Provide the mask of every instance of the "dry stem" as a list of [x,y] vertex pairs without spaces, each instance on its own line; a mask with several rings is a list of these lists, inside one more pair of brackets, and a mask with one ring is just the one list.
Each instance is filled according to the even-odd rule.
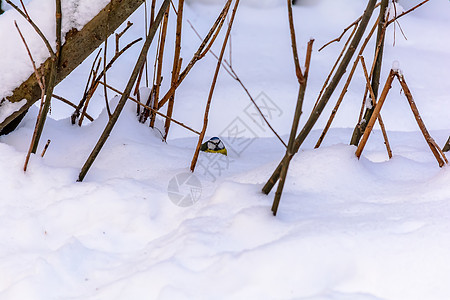
[[[375,94],[374,93],[371,85],[369,76],[365,62],[364,57],[361,55],[360,57],[361,63],[364,73],[366,80],[366,84],[367,88],[370,92],[371,97],[374,105],[377,103]],[[392,158],[392,152],[386,131],[385,128],[383,120],[382,122],[381,111],[378,116],[378,119],[379,123],[385,143],[387,151],[389,158]]]
[[443,167],[445,163],[449,163],[445,155],[430,135],[420,115],[417,107],[412,96],[412,94],[405,80],[403,75],[396,72],[395,74],[399,81],[413,113],[417,123],[425,139],[436,159],[440,167]]
[[366,144],[372,130],[375,122],[384,103],[391,87],[392,82],[395,76],[395,73],[392,69],[387,79],[386,83],[382,92],[379,100],[375,107],[371,117],[367,125],[362,138],[358,146],[355,154],[359,158]]
[[[175,47],[172,72],[171,86],[175,86],[178,78],[181,66],[180,54],[181,50],[181,34],[182,30],[183,16],[184,0],[179,0],[178,5],[177,23],[176,30]],[[172,116],[175,98],[175,91],[170,98],[167,109],[167,116],[170,117]],[[165,124],[164,140],[168,139],[167,138],[170,126],[170,119],[166,119]]]
[[295,67],[296,76],[299,83],[300,84],[304,84],[305,80],[304,76],[301,69],[298,56],[297,44],[296,39],[295,28],[293,19],[292,4],[291,0],[287,0],[288,8],[288,16],[290,31],[291,40],[291,44],[293,55]]
[[362,45],[359,51],[358,56],[353,64],[352,68],[349,74],[346,82],[336,103],[335,107],[334,107],[327,123],[319,138],[318,142],[316,143],[315,148],[319,148],[328,131],[340,106],[342,102],[355,73],[359,59],[364,51],[374,32],[377,26],[379,19],[378,19],[373,26]]
[[[184,124],[172,118],[170,118],[166,115],[149,106],[144,104],[140,102],[136,99],[130,96],[128,98],[140,106],[151,111],[156,114],[164,118],[169,119],[174,123],[200,136],[200,132],[199,132]],[[121,95],[123,95],[123,93],[117,89],[101,81],[100,80],[100,84],[104,85],[108,88],[117,93]]]
[[22,10],[9,0],[4,0],[10,5],[20,14],[26,19],[43,41],[49,52],[51,57],[54,59],[56,55],[51,46],[48,40],[39,28],[33,21],[29,16],[28,13],[24,13]]
[[195,168],[198,158],[202,142],[205,135],[208,122],[209,111],[213,95],[217,80],[222,61],[225,51],[228,39],[230,35],[232,27],[237,10],[240,0],[236,0],[231,16],[227,31],[224,39],[220,55],[217,63],[216,68],[210,90],[205,110],[203,127],[200,135],[198,141],[196,149],[193,158],[191,162],[190,170],[193,172]]
[[43,149],[42,154],[41,152],[41,157],[45,157],[44,156],[50,144],[51,140],[49,138],[46,144]]
[[106,142],[120,115],[135,83],[140,69],[144,65],[148,51],[158,27],[162,20],[163,16],[169,5],[170,0],[164,0],[158,13],[154,23],[149,29],[147,36],[131,75],[129,79],[126,87],[117,105],[113,114],[94,148],[82,168],[79,175],[78,181],[83,181],[84,178],[101,150]]
[[181,73],[175,86],[171,86],[169,90],[161,100],[159,100],[158,107],[158,111],[168,101],[178,87],[186,77],[197,61],[201,59],[201,55],[207,44],[215,32],[220,30],[223,24],[223,20],[228,13],[232,0],[227,0],[221,12],[213,25],[196,52],[191,60],[186,67]]

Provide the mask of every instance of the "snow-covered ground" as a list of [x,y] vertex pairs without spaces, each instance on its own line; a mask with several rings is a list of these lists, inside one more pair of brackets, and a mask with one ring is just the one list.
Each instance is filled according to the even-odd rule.
[[[212,105],[207,136],[221,136],[228,149],[228,156],[201,153],[196,172],[190,175],[188,168],[197,140],[195,135],[173,123],[167,143],[161,142],[160,132],[136,121],[134,104],[128,103],[109,139],[84,181],[76,182],[81,167],[98,139],[107,121],[102,87],[94,96],[89,111],[97,120],[82,127],[70,125],[71,108],[54,101],[38,153],[49,138],[51,143],[45,156],[33,155],[26,174],[22,169],[36,120],[37,107],[32,108],[16,131],[0,138],[0,214],[0,299],[40,300],[57,299],[286,299],[329,300],[442,300],[450,298],[450,172],[448,166],[440,169],[420,132],[398,83],[394,83],[382,112],[394,155],[388,160],[381,133],[376,126],[360,160],[354,156],[355,148],[348,144],[358,116],[364,90],[363,72],[359,68],[333,126],[320,149],[313,149],[337,97],[333,97],[316,126],[292,162],[277,217],[271,215],[273,194],[266,196],[259,192],[285,152],[283,147],[256,115],[244,91],[226,72],[221,72]],[[264,1],[242,0],[232,35],[232,65],[276,130],[287,140],[291,125],[298,87],[295,77],[284,1]],[[399,21],[408,40],[403,38],[397,27],[388,29],[382,79],[383,85],[392,64],[400,65],[425,123],[438,144],[442,146],[450,135],[450,3],[446,0],[433,0]],[[366,3],[356,0],[300,1],[294,9],[300,55],[303,61],[308,39],[315,38],[315,50],[336,37],[363,12]],[[10,9],[0,17],[0,96],[5,96],[33,70],[12,23],[17,18],[38,63],[47,56],[45,47],[23,20]],[[198,130],[202,127],[204,108],[215,64],[215,58],[209,55],[198,63],[177,92],[174,118]],[[305,122],[324,81],[342,46],[342,41],[319,52],[314,51],[301,125]],[[186,17],[203,36],[218,14],[222,1],[190,0],[185,10]],[[55,93],[77,102],[82,95],[93,56],[56,88]],[[101,8],[102,1],[66,0],[66,30],[78,25]],[[49,37],[53,35],[53,0],[31,0],[27,6],[30,14]],[[109,72],[108,82],[119,89],[125,86],[140,49],[135,45]],[[182,55],[185,66],[200,42],[188,23],[184,22]],[[132,16],[133,26],[124,38],[123,45],[144,33],[141,8]],[[170,76],[174,24],[170,24],[163,89],[167,89]],[[406,10],[420,1],[399,1]],[[373,41],[364,53],[369,62],[374,46]],[[184,206],[173,204],[186,194]],[[118,101],[113,92],[109,92],[112,106]],[[96,8],[86,9],[88,3],[95,3]],[[153,45],[149,56],[152,61],[155,49]],[[212,50],[219,52],[219,42]]]

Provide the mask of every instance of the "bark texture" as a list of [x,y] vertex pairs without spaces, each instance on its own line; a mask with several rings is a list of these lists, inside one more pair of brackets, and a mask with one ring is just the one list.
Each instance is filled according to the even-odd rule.
[[[55,78],[55,84],[59,83],[66,77],[92,53],[96,49],[104,42],[105,34],[111,35],[145,0],[113,0],[79,31],[73,29],[66,34],[66,40],[64,44],[61,48],[60,67]],[[13,102],[17,102],[24,99],[28,102],[25,105],[5,119],[0,125],[0,134],[6,134],[14,130],[28,109],[32,105],[41,98],[41,90],[33,72],[29,78],[14,90],[12,95],[1,100],[1,104],[6,101]],[[50,73],[52,60],[49,58],[41,65],[39,69],[44,71],[47,83],[50,78]]]

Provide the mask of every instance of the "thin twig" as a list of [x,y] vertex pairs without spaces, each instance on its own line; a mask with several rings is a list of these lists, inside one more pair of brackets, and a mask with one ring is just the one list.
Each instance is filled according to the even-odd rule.
[[[374,105],[376,105],[376,97],[373,91],[370,80],[369,76],[365,62],[363,55],[359,56],[364,73],[366,80],[366,85],[369,91]],[[379,123],[382,133],[386,147],[388,155],[391,160],[392,157],[392,152],[386,131],[385,128],[383,120],[382,122],[381,111],[378,115],[378,119]]]
[[[106,69],[107,63],[107,58],[108,40],[108,36],[107,32],[109,31],[109,13],[108,13],[106,25],[105,30],[105,40],[104,44],[103,63],[103,70],[104,70],[103,74],[104,82],[107,83],[107,67]],[[110,109],[107,91],[107,89],[104,85],[104,94],[105,104],[108,115],[109,119],[110,118],[112,114]]]
[[[56,2],[56,15],[55,13],[56,21],[56,56],[59,60],[61,55],[60,55],[62,44],[62,17],[61,0],[55,0]],[[60,64],[60,63],[58,60],[57,65],[58,69]]]
[[[249,98],[264,121],[268,126],[269,128],[283,145],[286,147],[288,146],[286,144],[280,136],[271,125],[257,104],[253,97],[236,72],[232,66],[231,63],[224,59],[222,63],[222,66],[225,71],[235,80],[239,83]],[[200,40],[202,39],[201,37],[193,25],[188,19],[187,21],[196,35],[197,35]],[[209,49],[209,54],[210,52],[217,61],[219,58],[212,49]],[[307,76],[305,70],[305,77]]]
[[36,32],[41,38],[46,46],[49,52],[51,57],[54,59],[56,56],[56,55],[51,46],[48,40],[39,28],[28,15],[23,12],[22,10],[9,0],[4,0],[10,5],[20,14],[26,19]]
[[[371,81],[371,87],[375,96],[375,98],[378,97],[379,91],[380,82],[382,65],[383,57],[385,36],[387,25],[387,21],[389,17],[389,9],[388,11],[389,0],[382,0],[378,19],[378,25],[376,41],[376,48],[374,56],[370,75]],[[357,123],[352,134],[350,142],[351,145],[357,146],[362,135],[374,109],[374,104],[370,103],[367,107],[365,111],[363,119],[361,119],[361,111],[360,114],[360,118]],[[367,93],[365,91],[363,101],[366,102],[367,100]],[[364,110],[364,105],[362,105],[362,110]]]
[[[373,12],[377,0],[368,0],[364,15],[360,23],[353,39],[337,70],[316,107],[310,115],[304,126],[295,139],[294,150],[295,154],[297,152],[304,141],[311,131],[319,117],[323,111],[331,96],[335,90],[352,58],[365,31]],[[268,194],[271,190],[279,178],[284,161],[290,159],[289,157],[285,155],[272,174],[262,189],[262,193]]]
[[[229,64],[231,67],[231,63],[228,63],[226,59],[223,60],[222,66],[233,79],[236,79],[233,74],[230,70],[228,66]],[[202,38],[201,36],[193,25],[189,19],[187,19],[187,23],[189,24],[191,28],[199,39],[202,40]],[[217,61],[218,59],[218,57],[212,49],[209,49],[209,54],[210,52]]]
[[174,12],[177,16],[178,14],[177,10],[172,0],[170,0],[171,6],[174,11]]
[[[77,105],[76,105],[70,101],[58,95],[54,94],[53,93],[52,97],[74,108],[77,108]],[[92,122],[94,120],[89,114],[85,113],[84,113],[86,118],[90,121]]]
[[448,163],[446,156],[436,143],[429,133],[419,113],[418,109],[412,96],[412,94],[405,80],[403,75],[396,70],[395,75],[398,79],[403,89],[405,95],[407,99],[415,118],[418,125],[425,139],[437,161],[440,167],[443,167],[445,163]]
[[33,58],[30,50],[22,33],[16,21],[14,21],[15,27],[16,27],[21,38],[24,44],[29,57],[32,64],[37,81],[41,89],[41,90],[45,90],[45,88],[41,78],[43,78],[41,74],[39,74],[39,72],[36,66],[35,62]]
[[[358,24],[362,17],[359,17],[358,19],[354,21],[354,22],[344,29],[344,30],[341,35],[333,40],[330,41],[324,45],[318,50],[319,52],[332,43],[336,42],[340,42],[340,41],[345,34],[350,28],[354,27],[353,33],[356,29]],[[352,37],[348,38],[351,39],[351,38]]]
[[191,162],[190,170],[193,172],[195,168],[198,158],[202,142],[205,135],[208,122],[209,111],[214,91],[222,62],[226,47],[231,31],[234,20],[240,0],[236,0],[231,16],[230,21],[223,43],[222,47],[216,67],[208,98],[205,110],[203,126],[201,133],[198,140],[196,149],[193,158]]
[[[155,109],[140,102],[136,99],[130,96],[127,98],[139,105],[146,109],[147,109],[160,116],[164,118],[169,119],[174,123],[200,136],[200,132],[197,131],[186,125],[181,122],[177,121],[176,119],[170,118],[166,115],[160,112]],[[124,94],[117,89],[111,86],[104,83],[105,82],[100,81],[100,84],[104,85],[108,88],[117,93],[121,95],[123,95]]]
[[20,0],[20,1],[22,8],[28,19],[31,19],[26,9],[26,7],[23,2],[22,0]]
[[358,56],[353,64],[351,71],[350,71],[346,82],[336,103],[333,109],[328,121],[319,138],[314,148],[319,148],[323,141],[328,131],[343,100],[350,84],[352,80],[357,67],[358,62],[360,57],[364,51],[374,32],[378,25],[379,19],[377,19],[371,30],[364,41],[359,51]]
[[106,142],[120,115],[130,95],[137,78],[139,71],[144,64],[148,51],[159,26],[163,18],[163,16],[169,5],[170,0],[164,0],[156,17],[153,25],[149,29],[147,36],[131,75],[124,91],[116,107],[112,116],[109,120],[97,143],[83,166],[78,177],[78,181],[83,181],[84,178]]
[[26,157],[23,170],[24,170],[24,173],[27,169],[28,163],[32,152],[34,141],[36,136],[37,128],[39,117],[41,114],[43,106],[45,94],[45,86],[44,82],[45,78],[40,74],[39,75],[38,69],[37,69],[33,58],[25,39],[22,34],[19,27],[16,22],[14,22],[16,27],[23,42],[28,53],[31,62],[33,66],[36,78],[41,89],[41,102],[39,110],[38,117],[36,121],[35,129],[33,133],[32,139]]
[[120,33],[116,33],[115,36],[116,46],[116,55],[119,51],[120,47],[120,39],[133,24],[132,22],[128,21],[126,26]]
[[[353,26],[357,27],[357,26],[362,18],[362,16],[361,16],[357,19],[347,27],[346,27],[341,35],[337,38],[333,40],[332,40],[324,45],[318,50],[319,52],[332,43],[336,42],[340,42],[340,41],[347,31]],[[381,3],[377,3],[375,7],[376,9],[379,5],[380,6]]]
[[287,148],[286,144],[281,137],[275,130],[271,125],[265,116],[248,90],[232,67],[229,64],[228,67],[232,73],[235,80],[239,83],[246,93],[258,112],[270,129],[282,144]]
[[416,9],[421,6],[430,1],[431,0],[425,0],[408,10],[404,12],[392,19],[387,22],[387,24],[388,26],[400,18],[407,14],[408,14]]
[[362,138],[358,145],[357,149],[355,153],[355,154],[358,158],[359,159],[363,150],[372,131],[374,124],[385,101],[389,91],[391,88],[392,82],[395,76],[395,71],[391,70],[384,87],[379,100],[375,107],[371,117],[366,127]]
[[219,25],[218,28],[215,33],[212,37],[210,41],[202,53],[200,54],[199,59],[202,59],[208,52],[211,48],[214,43],[220,32],[220,30],[224,23],[226,19],[225,15],[221,20]]
[[201,54],[205,48],[205,47],[217,29],[219,31],[221,28],[221,24],[223,24],[222,20],[227,14],[231,4],[231,0],[227,0],[221,12],[213,25],[196,52],[191,60],[186,67],[181,73],[175,86],[172,86],[169,90],[161,100],[159,100],[158,107],[158,111],[167,102],[178,87],[186,77],[197,61],[201,59]]
[[[178,7],[177,22],[176,31],[175,46],[173,63],[171,85],[175,86],[178,78],[181,66],[180,58],[181,46],[181,35],[182,31],[184,0],[178,0]],[[170,98],[168,103],[167,112],[167,116],[171,117],[173,113],[173,110],[175,98],[175,91]],[[168,139],[167,138],[170,127],[170,119],[166,119],[165,124],[164,140]]]
[[295,28],[293,19],[292,4],[291,0],[287,0],[288,6],[288,15],[290,31],[291,40],[291,44],[293,55],[295,67],[295,70],[298,82],[302,85],[305,81],[300,65],[298,55],[297,44],[296,39]]
[[[95,91],[98,86],[99,81],[103,78],[104,72],[108,71],[112,66],[117,59],[127,50],[132,46],[143,39],[139,38],[130,43],[121,50],[115,54],[104,70],[103,69],[97,77],[98,67],[100,63],[96,61],[100,54],[101,48],[99,51],[95,59],[91,68],[91,72],[87,82],[85,92],[77,110],[73,113],[72,118],[72,124],[75,124],[76,120],[79,116],[81,108],[85,113],[87,106],[88,98],[90,99],[93,95]],[[94,68],[96,63],[97,63],[97,68]],[[90,81],[92,76],[92,82]],[[81,124],[81,122],[78,123]]]
[[315,108],[322,95],[326,88],[332,76],[342,57],[347,49],[347,48],[355,33],[357,28],[357,26],[355,26],[355,27],[348,38],[341,51],[336,61],[328,75],[317,98],[313,108]]
[[[295,153],[294,145],[297,132],[298,128],[299,121],[302,113],[302,108],[306,89],[308,69],[309,69],[312,50],[314,40],[310,40],[308,44],[305,65],[305,78],[304,82],[300,84],[297,102],[295,110],[294,119],[292,124],[288,146],[286,151],[285,156],[292,158]],[[290,162],[291,159],[288,159],[283,162],[279,181],[276,193],[275,194],[273,203],[272,208],[273,215],[276,216],[282,193],[286,179],[287,174]]]
[[[78,121],[78,124],[81,128],[84,117],[85,113],[86,114],[88,106],[92,97],[94,94],[98,86],[98,81],[94,80],[93,80],[87,96],[85,100],[84,107],[83,105],[82,113]],[[93,78],[95,79],[97,75],[102,59],[102,57],[100,57],[96,68],[93,73]]]
[[44,156],[50,144],[51,140],[49,138],[46,144],[43,149],[42,154],[41,152],[41,157],[45,157]]
[[[163,78],[162,76],[165,42],[167,34],[168,20],[170,10],[169,7],[163,19],[163,23],[159,48],[157,61],[158,61],[156,76],[156,82],[154,86],[154,91],[150,98],[153,97],[151,105],[152,105],[153,109],[157,109],[160,90]],[[152,111],[150,123],[149,125],[153,128],[156,120],[156,114]],[[150,103],[147,104],[150,105]]]
[[85,102],[88,95],[89,88],[91,85],[91,80],[93,76],[94,72],[94,69],[97,62],[97,60],[101,52],[100,48],[95,57],[90,70],[87,82],[86,83],[85,88],[82,99],[81,98],[80,102],[71,117],[71,122],[73,126],[80,115],[80,112]]
[[[42,108],[42,112],[38,119],[38,122],[36,128],[36,134],[33,143],[32,149],[32,153],[36,153],[46,120],[51,104],[52,96],[56,81],[57,72],[59,68],[60,52],[56,52],[58,53],[52,55],[52,60],[48,84],[47,84],[45,92],[46,94],[43,107]],[[56,40],[61,39],[61,18],[57,17],[61,15],[61,0],[56,0],[56,13],[55,11],[56,19]]]

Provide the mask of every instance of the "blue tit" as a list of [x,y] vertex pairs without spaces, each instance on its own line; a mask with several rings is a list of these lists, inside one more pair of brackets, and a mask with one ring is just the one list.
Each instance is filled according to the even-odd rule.
[[212,153],[219,153],[224,155],[227,156],[227,151],[222,141],[217,137],[212,137],[211,139],[202,144],[200,150],[205,152]]

